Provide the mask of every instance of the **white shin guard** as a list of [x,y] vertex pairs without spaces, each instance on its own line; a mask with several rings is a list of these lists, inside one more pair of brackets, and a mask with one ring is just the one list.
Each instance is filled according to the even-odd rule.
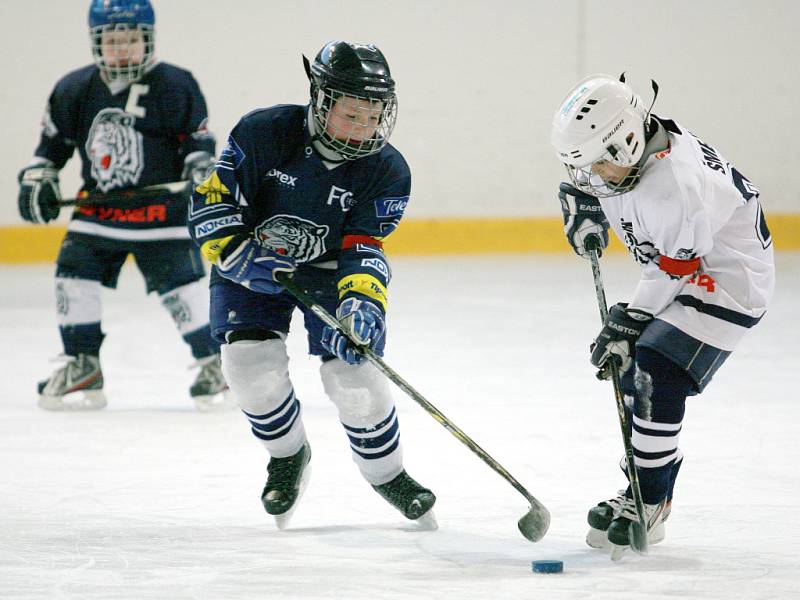
[[300,405],[295,396],[288,372],[288,358],[284,341],[280,339],[271,339],[265,341],[245,340],[221,345],[222,371],[233,394],[249,421],[254,435],[263,443],[272,457],[281,458],[290,456],[298,452],[307,439],[300,414]]
[[209,298],[208,285],[205,279],[201,279],[176,288],[167,293],[160,296],[162,304],[171,315],[181,335],[189,334],[209,324]]
[[340,420],[349,438],[354,461],[367,481],[372,485],[380,485],[393,479],[403,470],[402,459],[402,449],[399,439],[399,426],[394,405],[386,379],[372,364],[365,362],[359,365],[350,365],[338,359],[323,363],[320,370],[325,392],[338,408]]

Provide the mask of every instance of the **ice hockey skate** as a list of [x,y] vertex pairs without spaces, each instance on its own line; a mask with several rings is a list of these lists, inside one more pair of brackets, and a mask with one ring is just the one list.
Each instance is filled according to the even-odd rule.
[[[611,521],[607,531],[608,541],[611,546],[611,560],[619,560],[624,552],[630,547],[629,532],[631,522],[638,520],[633,500],[626,498],[626,502],[622,505],[620,514]],[[649,545],[661,542],[665,536],[664,522],[668,517],[670,509],[666,499],[656,504],[644,504],[644,510],[648,533],[647,537]]]
[[43,409],[57,411],[73,411],[98,410],[104,408],[107,404],[103,389],[104,381],[98,356],[80,354],[76,356],[61,355],[57,360],[65,362],[64,366],[57,369],[49,378],[38,383],[38,406]]
[[622,507],[627,500],[624,489],[618,491],[617,496],[599,503],[590,509],[587,516],[587,520],[590,527],[586,537],[586,542],[591,548],[604,549],[609,548],[607,530],[613,520],[621,513]]
[[309,464],[311,456],[310,446],[306,443],[296,454],[285,458],[271,458],[268,465],[268,479],[261,496],[262,503],[267,513],[274,516],[278,528],[283,530],[287,527],[299,500],[304,492],[311,472]]
[[407,518],[417,522],[423,529],[437,529],[438,527],[432,508],[437,500],[432,491],[422,486],[407,474],[404,469],[397,477],[386,483],[373,487],[378,493]]
[[201,412],[223,411],[233,409],[236,404],[222,373],[221,369],[220,354],[214,354],[197,361],[192,367],[199,367],[200,371],[190,388],[190,394],[194,401],[196,408]]
[[[635,505],[632,499],[626,497],[626,490],[620,490],[617,496],[608,500],[601,502],[590,510],[587,516],[590,529],[586,537],[587,544],[591,547],[601,549],[611,549],[611,560],[618,560],[630,545],[629,536],[629,527],[632,521],[637,520]],[[645,504],[645,513],[648,524],[648,544],[655,544],[663,541],[665,534],[664,522],[668,519],[671,509],[671,503],[665,500],[657,504]]]

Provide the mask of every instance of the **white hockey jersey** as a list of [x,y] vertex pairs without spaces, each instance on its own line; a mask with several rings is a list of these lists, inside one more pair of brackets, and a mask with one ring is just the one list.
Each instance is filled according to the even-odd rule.
[[613,229],[642,267],[642,276],[629,306],[649,312],[693,337],[722,350],[731,351],[749,327],[755,325],[765,312],[774,290],[774,265],[772,241],[759,202],[757,189],[712,147],[672,121],[658,119],[669,135],[669,148],[651,155],[641,170],[640,181],[630,192],[599,200]]

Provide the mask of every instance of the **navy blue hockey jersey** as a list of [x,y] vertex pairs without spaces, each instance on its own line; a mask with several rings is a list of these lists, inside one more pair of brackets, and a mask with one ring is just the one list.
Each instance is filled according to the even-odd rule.
[[382,240],[396,229],[408,203],[411,181],[408,165],[400,153],[389,144],[376,154],[329,168],[313,149],[306,121],[308,107],[296,105],[280,105],[248,113],[235,127],[211,177],[194,192],[189,216],[191,235],[201,247],[213,245],[214,241],[236,234],[253,235],[262,245],[295,258],[299,264],[320,264],[338,261],[340,296],[353,292],[367,296],[386,306],[385,289],[391,275],[382,250]]
[[[35,155],[52,161],[58,169],[62,168],[77,148],[82,160],[83,190],[107,192],[112,190],[141,187],[180,180],[185,155],[197,150],[215,152],[215,140],[207,130],[207,110],[204,97],[191,73],[167,63],[158,63],[139,81],[114,94],[102,79],[96,65],[88,66],[70,73],[60,80],[51,94],[43,121],[42,134]],[[83,207],[75,209],[69,230],[118,239],[143,240],[186,238],[186,197],[178,195],[165,196],[161,194],[149,199],[130,201],[124,205]]]

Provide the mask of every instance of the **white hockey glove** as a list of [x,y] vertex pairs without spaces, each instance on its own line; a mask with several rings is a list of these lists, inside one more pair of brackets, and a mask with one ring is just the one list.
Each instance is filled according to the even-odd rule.
[[59,187],[58,171],[49,160],[37,165],[27,167],[21,171],[18,176],[20,187],[18,198],[18,206],[21,217],[25,220],[34,223],[46,223],[59,217],[61,195]]
[[574,250],[579,256],[588,259],[590,250],[595,248],[598,252],[598,256],[602,255],[602,250],[607,247],[609,240],[608,232],[609,224],[603,212],[598,199],[582,192],[569,184],[562,182],[559,188],[559,195],[564,223],[564,231],[568,241]]

